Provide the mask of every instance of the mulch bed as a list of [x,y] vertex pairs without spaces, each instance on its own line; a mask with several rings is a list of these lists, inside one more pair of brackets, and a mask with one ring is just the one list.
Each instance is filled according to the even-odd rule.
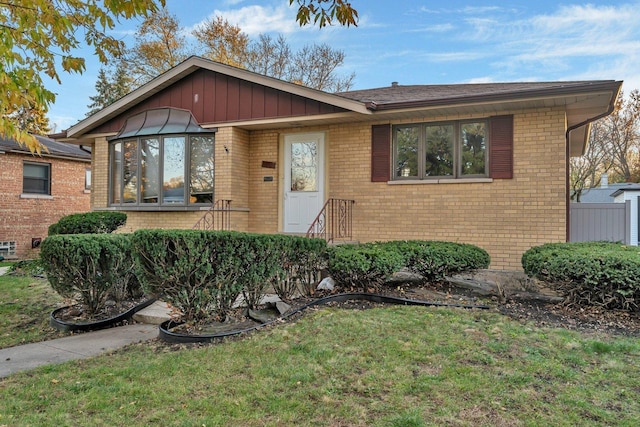
[[[450,284],[443,284],[423,286],[414,283],[391,287],[385,287],[369,291],[391,296],[450,304],[473,305],[488,305],[490,309],[523,323],[531,323],[539,327],[562,328],[579,331],[583,333],[606,334],[631,337],[640,337],[640,312],[608,311],[593,307],[585,309],[567,307],[560,304],[549,303],[533,299],[514,299],[503,301],[496,297],[481,297],[467,289],[459,288]],[[206,343],[168,343],[158,339],[148,343],[155,352],[170,352],[185,348],[200,347],[210,345]],[[387,306],[386,304],[367,301],[330,302],[326,306],[350,310],[365,310]],[[294,309],[309,302],[310,298],[301,298],[291,303]],[[224,341],[243,339],[245,334],[223,338]],[[243,321],[241,309],[231,315],[237,320]],[[329,295],[325,290],[313,296],[318,298]],[[358,293],[361,289],[344,290]],[[322,307],[313,307],[308,310],[315,310]],[[301,313],[292,318],[305,315]]]
[[[380,288],[378,292],[387,295],[411,299],[466,305],[484,304],[490,306],[491,309],[518,321],[529,322],[541,327],[562,328],[591,333],[602,333],[634,337],[640,336],[640,312],[632,312],[620,310],[606,310],[599,307],[572,307],[557,303],[544,302],[533,298],[510,298],[502,299],[495,296],[491,297],[479,296],[469,289],[464,289],[448,283],[437,284],[425,286],[412,284],[405,284],[392,288]],[[348,309],[365,309],[382,305],[361,301],[333,304]]]

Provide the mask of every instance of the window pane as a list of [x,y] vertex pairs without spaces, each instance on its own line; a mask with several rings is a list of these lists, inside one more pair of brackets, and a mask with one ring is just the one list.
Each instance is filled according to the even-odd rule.
[[299,191],[310,192],[317,191],[318,185],[317,181],[318,175],[318,147],[315,141],[307,142],[295,142],[291,144],[291,191]]
[[23,172],[23,193],[38,194],[50,194],[50,165],[47,163],[38,164],[24,163]]
[[24,164],[24,176],[31,178],[39,178],[44,179],[48,178],[48,168],[46,164],[41,165],[31,164]]
[[190,137],[191,148],[190,155],[190,203],[213,203],[214,183],[214,137]]
[[86,190],[90,190],[91,188],[91,170],[90,168],[86,168],[85,171],[85,188]]
[[115,204],[121,204],[121,192],[122,176],[121,172],[122,156],[122,143],[118,142],[118,143],[113,144],[111,159],[111,202]]
[[461,175],[486,175],[485,167],[486,141],[486,122],[477,122],[475,123],[465,123],[461,125],[461,133],[462,147],[461,158],[462,156],[461,171]]
[[454,130],[453,125],[438,125],[434,126],[426,126],[425,176],[429,177],[442,176],[453,176],[454,153],[453,148]]
[[159,191],[159,138],[150,138],[148,139],[142,139],[140,143],[141,149],[141,185],[142,203],[158,203]]
[[123,203],[137,203],[138,176],[137,175],[138,158],[137,145],[137,141],[125,141],[123,148],[123,192]]
[[396,154],[395,152],[396,170],[396,177],[418,177],[418,155],[419,133],[419,127],[413,126],[411,127],[399,127],[395,128]]
[[185,157],[185,137],[168,137],[163,140],[164,153],[163,158],[163,204],[184,204],[185,191],[184,187]]

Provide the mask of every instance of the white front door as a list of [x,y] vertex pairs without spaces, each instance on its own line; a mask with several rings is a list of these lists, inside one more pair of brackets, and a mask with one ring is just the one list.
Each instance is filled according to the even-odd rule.
[[310,134],[299,134],[287,135],[284,139],[285,154],[284,210],[284,231],[292,233],[306,233],[315,218],[323,206],[324,202],[324,135],[320,132]]

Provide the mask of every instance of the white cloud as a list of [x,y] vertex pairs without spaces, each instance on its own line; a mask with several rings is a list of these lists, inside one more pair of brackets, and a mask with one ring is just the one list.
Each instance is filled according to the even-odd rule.
[[240,27],[242,31],[251,37],[266,33],[276,32],[286,34],[301,30],[295,19],[295,11],[291,8],[287,7],[284,3],[277,6],[264,6],[254,5],[242,7],[238,9],[219,10],[215,10],[204,20],[187,29],[189,31],[200,26],[206,21],[217,16],[221,16],[231,24]]
[[449,62],[459,62],[477,60],[488,57],[486,53],[478,51],[479,52],[467,51],[458,51],[454,52],[430,53],[420,55],[426,58],[430,61],[438,63]]
[[422,29],[415,30],[415,32],[423,32],[439,33],[443,33],[451,31],[455,29],[454,25],[450,23],[442,23],[444,24],[440,24],[430,25]]
[[60,132],[69,128],[78,122],[79,118],[78,117],[74,117],[67,115],[57,115],[49,115],[49,119],[51,124],[52,133]]
[[632,81],[640,68],[640,28],[637,24],[637,17],[640,13],[640,3],[615,6],[575,5],[559,7],[551,13],[541,14],[526,19],[514,19],[520,13],[514,10],[506,16],[496,17],[491,14],[476,13],[464,20],[455,33],[461,48],[455,53],[442,53],[429,55],[429,59],[435,62],[467,60],[466,52],[477,57],[475,53],[483,50],[492,59],[488,64],[497,75],[503,77],[526,75],[544,75],[566,76],[572,78],[587,77],[591,79],[609,78],[620,79],[629,76]]

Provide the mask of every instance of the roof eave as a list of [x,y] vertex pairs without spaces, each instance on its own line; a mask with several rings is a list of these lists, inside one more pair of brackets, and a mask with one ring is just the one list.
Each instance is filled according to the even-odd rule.
[[554,97],[573,96],[581,93],[590,92],[612,91],[617,94],[619,92],[622,82],[611,80],[608,81],[587,82],[583,85],[575,85],[543,89],[527,90],[521,90],[491,94],[486,94],[467,96],[459,96],[420,101],[411,101],[391,102],[382,104],[371,101],[365,103],[367,108],[374,111],[380,111],[404,109],[427,107],[455,106],[462,104],[485,103],[512,101],[519,101],[530,100]]

